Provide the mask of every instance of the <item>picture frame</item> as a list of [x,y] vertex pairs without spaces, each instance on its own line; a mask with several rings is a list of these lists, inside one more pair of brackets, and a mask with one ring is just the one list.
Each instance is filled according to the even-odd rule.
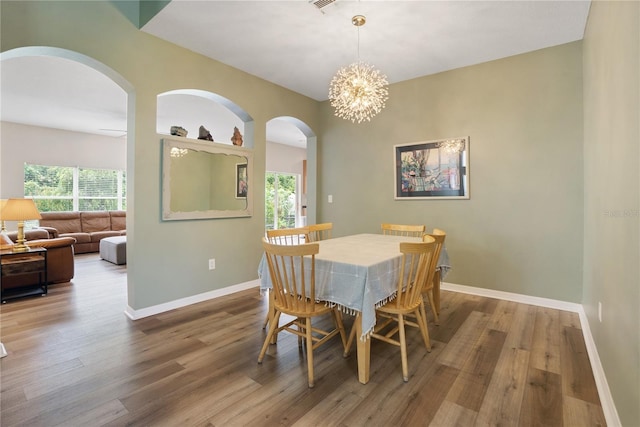
[[247,163],[237,163],[236,165],[235,188],[235,195],[236,199],[245,199],[247,196],[248,185],[247,184]]
[[394,145],[394,199],[399,200],[470,199],[469,188],[469,136]]

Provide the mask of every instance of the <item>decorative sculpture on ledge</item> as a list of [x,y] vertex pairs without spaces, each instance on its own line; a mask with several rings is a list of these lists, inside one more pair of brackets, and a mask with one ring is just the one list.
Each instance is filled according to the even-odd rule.
[[234,126],[234,130],[233,135],[231,138],[231,142],[236,146],[242,146],[243,144],[243,137],[238,128]]
[[199,128],[199,134],[198,139],[203,140],[214,141],[213,137],[212,136],[209,131],[205,127],[201,125]]
[[188,133],[188,131],[182,127],[180,126],[171,126],[170,131],[171,135],[174,135],[182,137],[186,137]]

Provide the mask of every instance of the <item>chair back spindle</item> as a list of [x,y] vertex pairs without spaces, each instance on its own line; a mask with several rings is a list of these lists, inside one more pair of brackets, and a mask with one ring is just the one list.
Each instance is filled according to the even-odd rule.
[[385,235],[395,235],[409,237],[422,237],[425,231],[425,225],[407,225],[399,224],[381,223],[382,233]]
[[285,245],[272,244],[265,241],[263,243],[268,267],[271,275],[275,302],[288,310],[299,312],[313,312],[315,308],[315,256],[319,251],[319,244]]
[[332,237],[332,233],[333,223],[322,223],[320,224],[314,224],[308,226],[309,230],[309,241],[312,242],[329,239]]
[[299,227],[297,228],[292,228],[268,230],[266,232],[268,242],[280,245],[297,245],[309,242],[309,227]]

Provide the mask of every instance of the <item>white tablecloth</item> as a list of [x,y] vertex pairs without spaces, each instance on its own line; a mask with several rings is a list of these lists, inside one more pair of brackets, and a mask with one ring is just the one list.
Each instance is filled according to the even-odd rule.
[[[339,306],[342,311],[352,314],[361,313],[363,337],[372,331],[375,325],[375,309],[393,297],[395,293],[401,258],[398,243],[408,241],[421,241],[421,239],[377,234],[360,234],[319,241],[319,252],[316,256],[316,299],[330,302]],[[261,282],[261,289],[268,289],[272,287],[267,264],[263,255],[258,272]],[[444,247],[438,263],[444,277],[450,268],[448,256]]]

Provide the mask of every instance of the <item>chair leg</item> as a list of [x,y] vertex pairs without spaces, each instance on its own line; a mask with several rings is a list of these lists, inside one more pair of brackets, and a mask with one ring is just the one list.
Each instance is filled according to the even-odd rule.
[[437,312],[435,303],[434,298],[433,291],[430,291],[427,293],[432,312],[433,312],[434,320],[435,325],[439,326],[440,322],[439,321],[439,317]]
[[420,311],[422,315],[424,320],[427,321],[427,317],[426,312],[424,300],[422,300],[420,304]]
[[345,353],[347,350],[347,339],[342,317],[340,312],[336,307],[332,312],[336,326],[336,327],[339,331],[341,338],[343,346]]
[[402,370],[403,378],[404,382],[408,382],[408,366],[407,355],[406,342],[405,331],[404,318],[402,314],[398,314],[398,321],[400,344],[402,364]]
[[358,321],[358,317],[357,316],[360,316],[359,312],[357,315],[351,330],[348,338],[343,356],[345,358],[349,356],[350,350],[356,335],[356,322]]
[[270,319],[274,314],[273,301],[274,296],[273,295],[273,290],[267,290],[268,294],[268,307],[265,319],[263,323],[263,329],[266,329]]
[[306,337],[307,351],[308,373],[308,380],[309,388],[314,388],[314,381],[313,358],[313,350],[312,331],[311,318],[307,316],[306,321]]
[[[307,328],[301,324],[301,320],[302,319],[298,318],[298,322],[297,327],[298,325],[298,332],[299,330],[300,334],[298,334],[298,347],[301,348],[302,348],[303,344],[303,338],[301,334],[304,332],[306,333],[303,329]],[[307,320],[309,319],[308,317]]]
[[434,298],[434,302],[435,310],[440,315],[440,300],[441,278],[442,280],[441,273],[441,269],[437,268],[434,275],[432,293]]
[[[274,298],[274,291],[269,289],[268,294],[268,308],[266,316],[263,327],[264,330],[271,319],[275,317]],[[271,344],[276,344],[277,342],[278,335],[277,333],[272,336]],[[276,327],[279,327],[278,322],[276,322]]]
[[426,319],[424,303],[422,302],[419,309],[416,310],[414,314],[424,341],[427,352],[431,352],[431,347],[427,321]]
[[258,358],[258,364],[262,363],[263,358],[275,332],[279,323],[280,313],[282,312],[276,311],[268,332],[266,337],[262,348]]

